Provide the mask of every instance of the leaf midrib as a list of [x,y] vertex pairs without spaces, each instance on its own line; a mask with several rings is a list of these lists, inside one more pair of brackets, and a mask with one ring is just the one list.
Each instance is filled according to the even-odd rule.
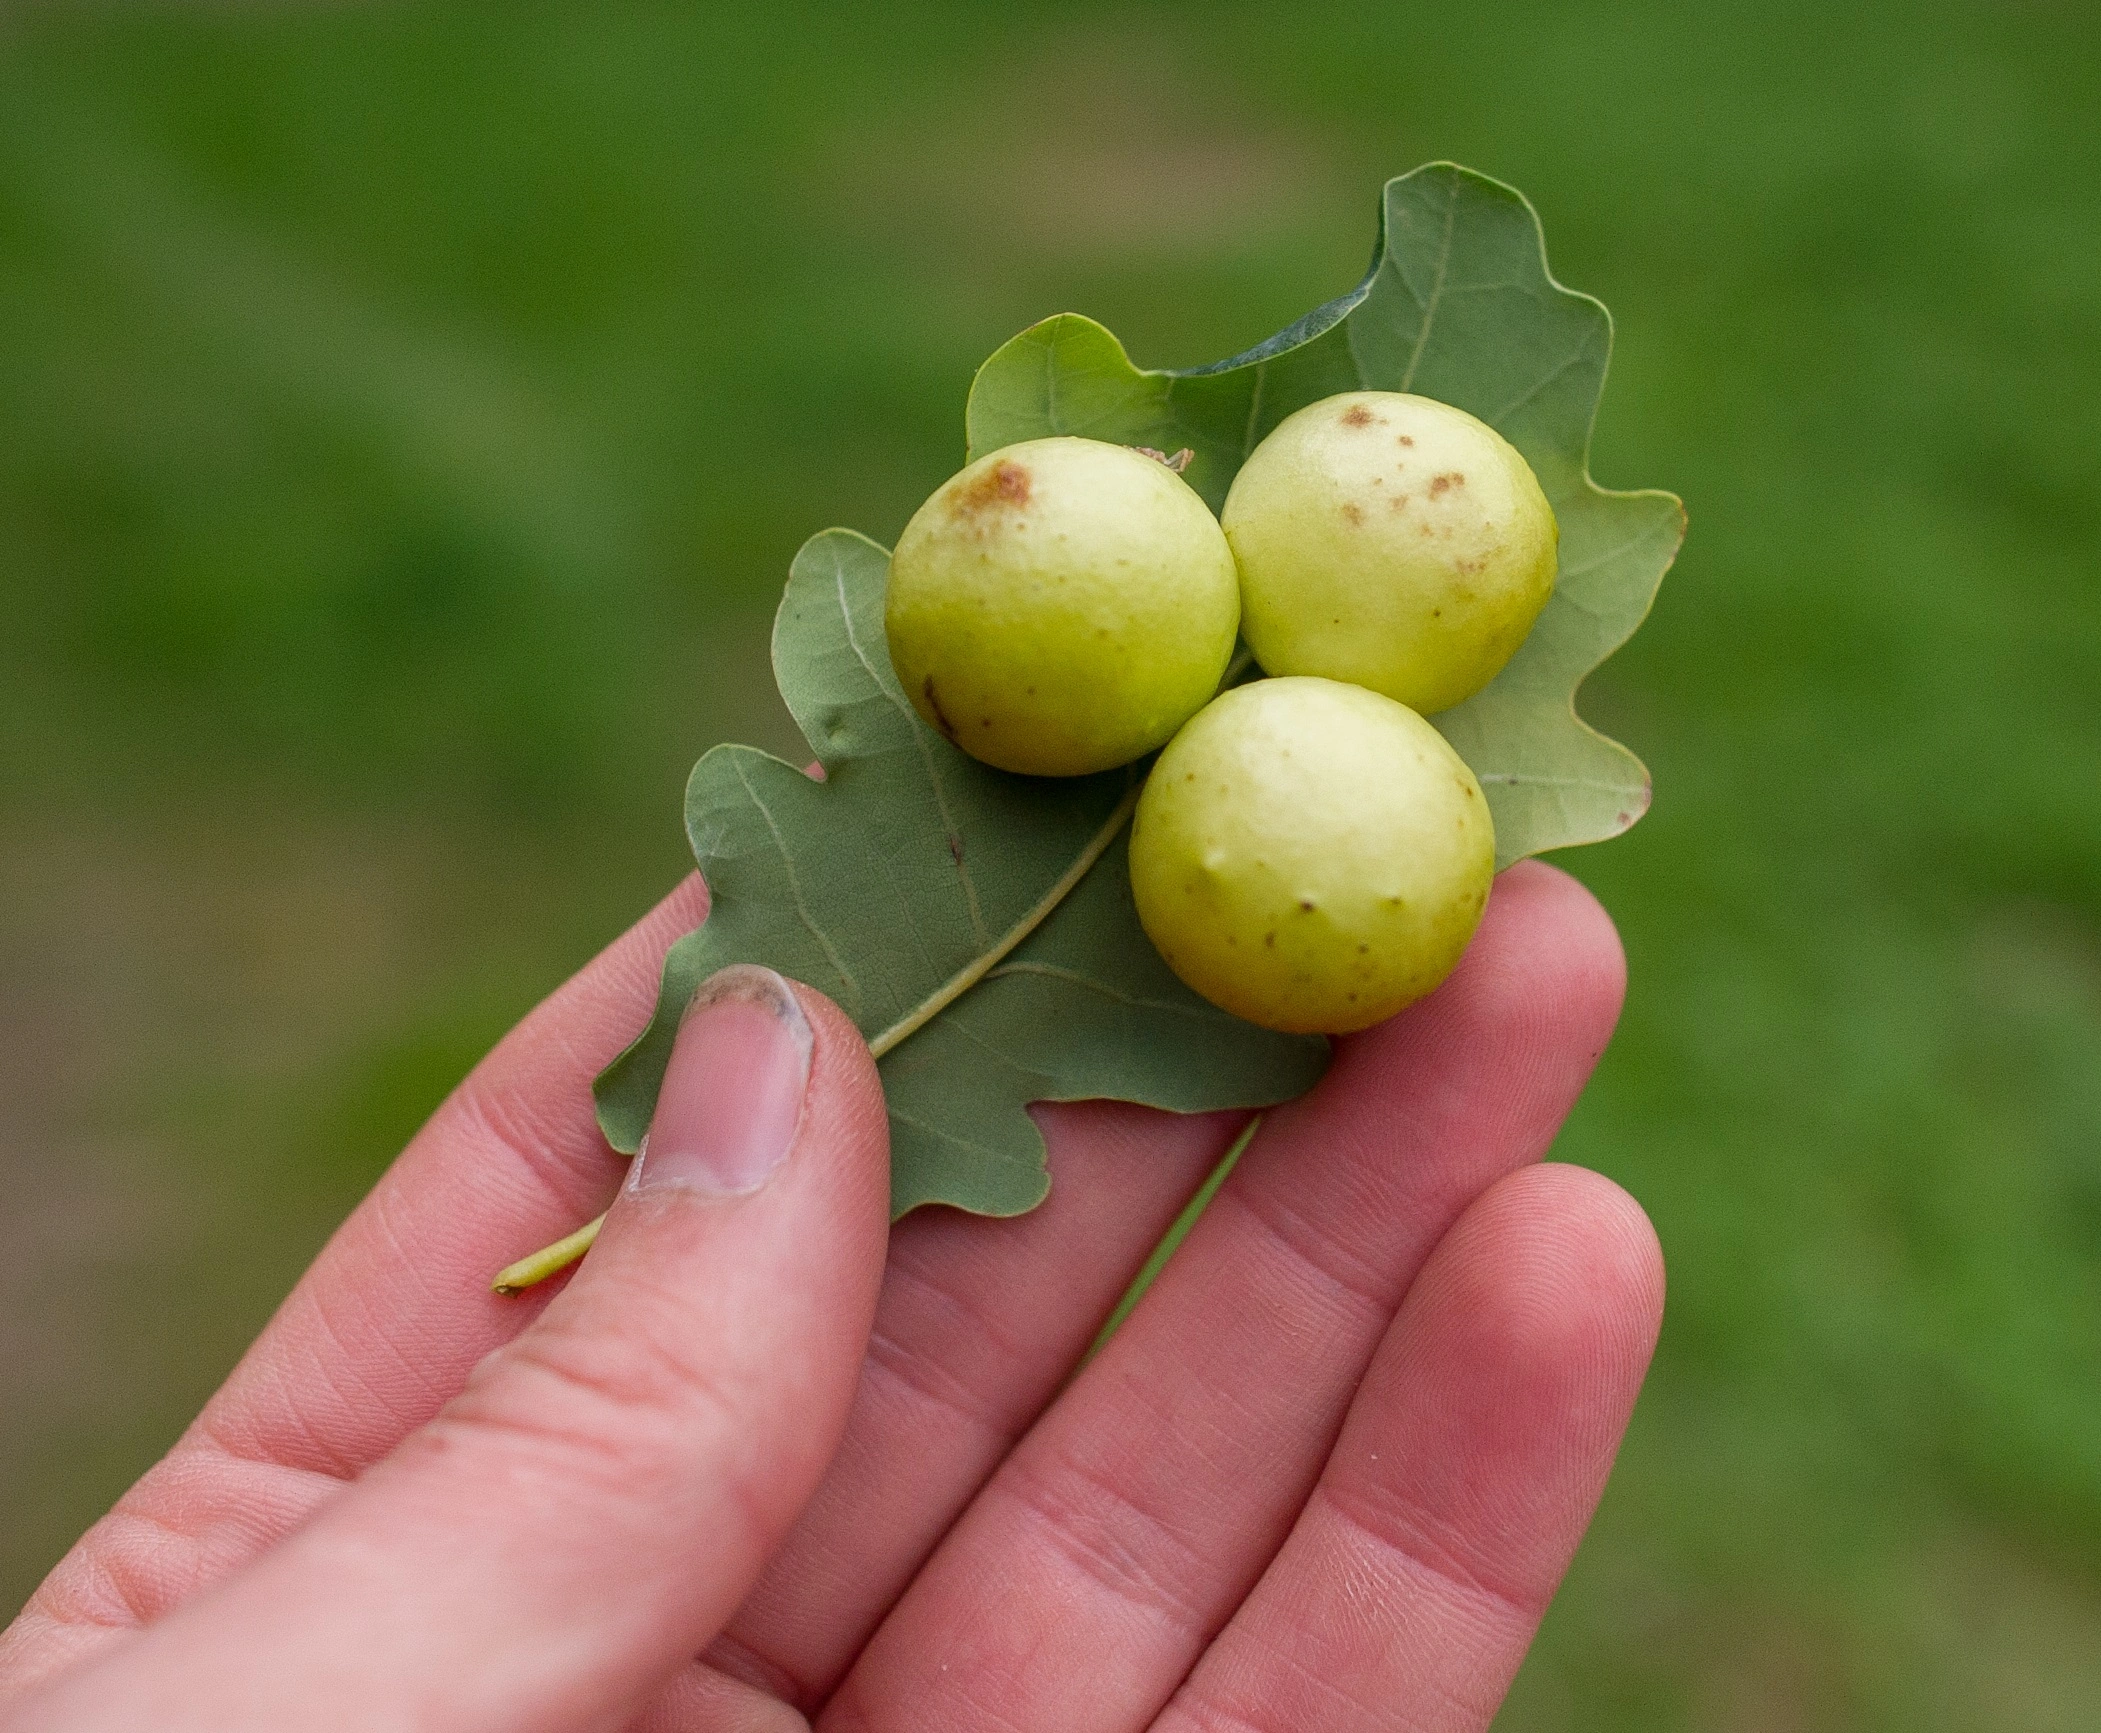
[[981,981],[1040,925],[1086,876],[1130,818],[1143,783],[1135,781],[1068,868],[993,946],[981,953],[904,1016],[868,1040],[872,1056],[880,1060]]

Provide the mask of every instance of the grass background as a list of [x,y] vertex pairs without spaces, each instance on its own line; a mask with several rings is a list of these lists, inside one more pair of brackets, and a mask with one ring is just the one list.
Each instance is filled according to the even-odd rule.
[[957,459],[970,369],[1022,324],[1067,307],[1104,319],[1146,364],[1194,364],[1244,347],[1356,279],[1383,176],[1446,155],[1515,182],[1542,210],[1558,275],[1611,304],[1621,333],[1594,463],[1605,484],[1678,489],[1694,529],[1650,626],[1587,690],[1588,714],[1650,758],[1658,805],[1628,840],[1568,860],[1620,919],[1634,973],[1627,1021],[1558,1153],[1612,1173],[1652,1210],[1673,1265],[1658,1367],[1598,1524],[1498,1727],[1546,1730],[2088,1729],[2101,1724],[2101,606],[2101,31],[2081,4],[1419,6],[808,4],[0,7],[0,1508],[0,1614],[172,1437],[344,1210],[487,1042],[682,871],[677,792],[691,758],[718,737],[791,747],[762,653],[770,607],[796,543],[835,521],[887,538]]

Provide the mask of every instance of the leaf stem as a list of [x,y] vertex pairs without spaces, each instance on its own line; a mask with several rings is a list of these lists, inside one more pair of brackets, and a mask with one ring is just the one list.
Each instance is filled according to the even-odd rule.
[[595,1240],[606,1218],[602,1215],[550,1246],[508,1266],[497,1274],[492,1283],[493,1290],[500,1295],[513,1295],[554,1275],[581,1259]]
[[1260,1129],[1264,1115],[1258,1111],[1251,1117],[1206,1180],[1162,1238],[1077,1366],[1068,1377],[1068,1384],[1095,1357],[1126,1320],[1205,1211]]
[[[1135,782],[1071,865],[992,947],[955,975],[916,1008],[868,1041],[871,1055],[880,1060],[980,981],[1013,951],[1061,904],[1103,855],[1130,818],[1144,783]],[[498,1294],[512,1295],[549,1278],[581,1259],[595,1240],[605,1219],[603,1215],[565,1238],[504,1268],[491,1283]]]
[[1055,910],[1099,859],[1124,826],[1134,808],[1143,784],[1139,781],[1130,788],[1089,843],[1047,891],[991,948],[970,963],[908,1014],[869,1040],[871,1056],[881,1059],[976,984],[1019,945]]

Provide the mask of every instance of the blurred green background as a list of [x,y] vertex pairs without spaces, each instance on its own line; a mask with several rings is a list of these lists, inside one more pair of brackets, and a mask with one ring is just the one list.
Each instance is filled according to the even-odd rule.
[[678,790],[691,758],[725,735],[793,748],[764,664],[767,617],[795,545],[832,522],[888,538],[957,459],[972,366],[1022,324],[1069,307],[1103,318],[1146,364],[1194,364],[1241,348],[1356,280],[1383,176],[1447,155],[1519,184],[1542,210],[1558,275],[1613,306],[1620,338],[1593,466],[1604,483],[1678,489],[1694,529],[1650,626],[1587,690],[1587,713],[1650,758],[1658,804],[1628,840],[1568,860],[1620,919],[1633,965],[1628,1017],[1560,1151],[1626,1183],[1654,1213],[1673,1266],[1661,1357],[1600,1519],[1499,1726],[1518,1730],[2090,1729],[2101,1725],[2101,136],[2101,29],[2087,5],[1137,5],[727,6],[20,6],[0,10],[0,1591],[2,1614],[181,1426],[339,1216],[480,1050],[681,873]]

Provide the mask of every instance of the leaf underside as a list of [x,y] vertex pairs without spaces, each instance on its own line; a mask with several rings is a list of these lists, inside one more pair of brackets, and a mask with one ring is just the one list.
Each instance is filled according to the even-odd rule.
[[701,979],[731,962],[761,962],[832,996],[875,1046],[1022,926],[1088,850],[1101,858],[978,983],[878,1059],[890,1115],[894,1212],[940,1201],[988,1214],[1019,1214],[1043,1199],[1047,1186],[1041,1138],[1025,1109],[1031,1101],[1114,1097],[1185,1111],[1270,1105],[1307,1089],[1325,1066],[1326,1043],[1265,1032],[1211,1007],[1175,980],[1138,927],[1119,836],[1138,768],[1077,779],[1020,778],[979,764],[922,724],[898,687],[882,634],[888,554],[858,534],[834,530],[815,537],[797,555],[775,626],[774,661],[782,692],[826,773],[821,783],[781,760],[743,745],[714,748],[697,765],[687,789],[687,828],[712,893],[707,923],[672,947],[653,1024],[599,1080],[600,1119],[615,1147],[632,1151],[646,1129],[679,1015]]
[[[748,746],[715,747],[697,764],[687,790],[686,828],[712,894],[708,920],[669,951],[654,1020],[597,1082],[600,1121],[614,1148],[632,1153],[646,1131],[679,1018],[701,979],[731,962],[762,962],[835,998],[877,1050],[890,1115],[894,1213],[936,1201],[999,1216],[1033,1208],[1049,1185],[1030,1101],[1117,1098],[1182,1111],[1265,1106],[1303,1093],[1326,1065],[1326,1042],[1266,1032],[1210,1007],[1170,974],[1137,925],[1120,833],[1140,767],[1082,779],[1017,778],[976,763],[918,720],[891,671],[882,624],[888,554],[864,537],[836,529],[813,538],[797,556],[775,624],[773,656],[781,692],[825,772],[822,781]],[[1587,477],[1587,447],[1611,341],[1606,309],[1550,279],[1535,215],[1515,191],[1455,166],[1435,163],[1387,185],[1375,264],[1363,284],[1242,357],[1186,373],[1137,370],[1109,331],[1075,314],[1046,320],[1004,345],[978,373],[966,412],[971,455],[1061,432],[1194,454],[1185,476],[1216,509],[1244,457],[1284,415],[1335,392],[1366,387],[1413,391],[1463,407],[1499,429],[1532,463],[1562,525],[1555,595],[1523,648],[1487,690],[1433,719],[1474,770],[1494,811],[1499,861],[1619,834],[1647,808],[1649,781],[1637,758],[1575,717],[1576,686],[1639,625],[1682,534],[1682,510],[1667,493],[1607,493]]]

